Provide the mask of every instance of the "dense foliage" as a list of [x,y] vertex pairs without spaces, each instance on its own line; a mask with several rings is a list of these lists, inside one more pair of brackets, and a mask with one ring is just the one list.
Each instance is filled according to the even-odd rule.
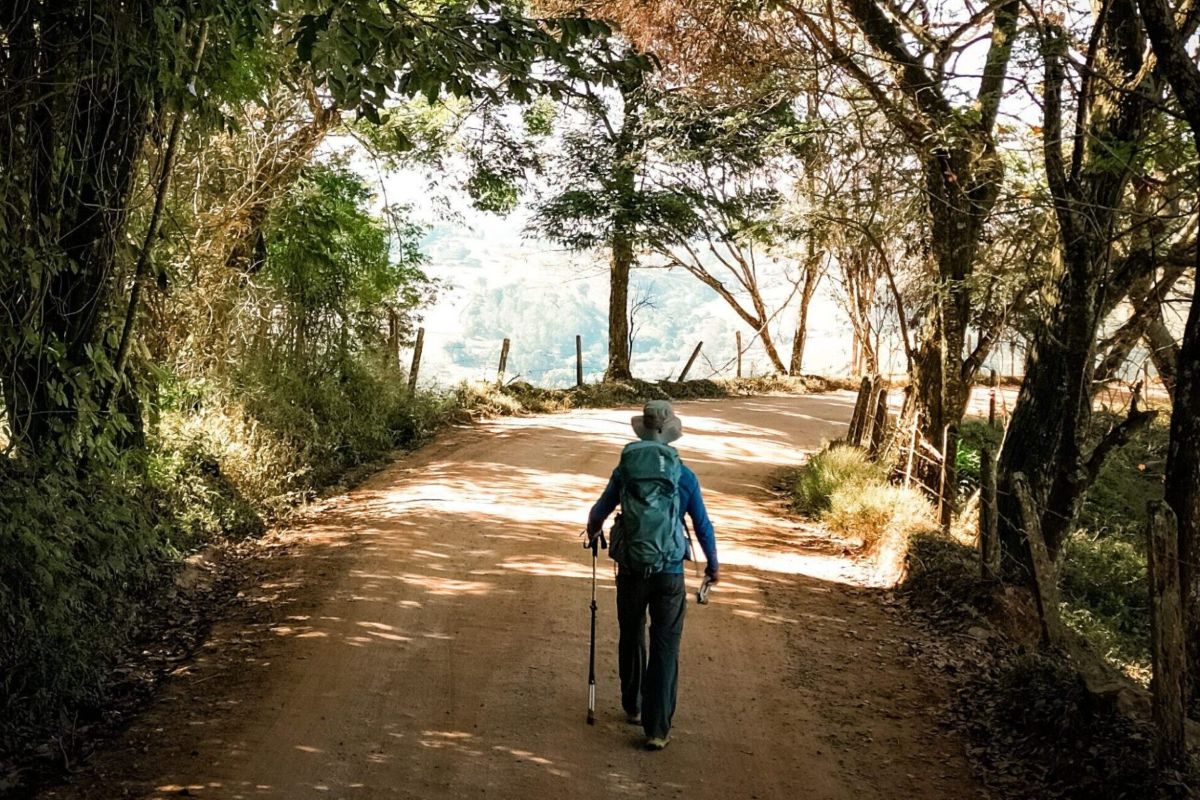
[[608,25],[578,17],[536,18],[509,1],[378,4],[361,0],[62,2],[19,0],[0,9],[0,383],[4,424],[0,485],[0,752],[30,733],[48,733],[101,701],[106,665],[136,637],[148,598],[163,594],[179,557],[214,537],[255,535],[275,515],[364,463],[422,439],[442,420],[453,400],[411,392],[397,357],[437,286],[421,272],[420,230],[403,207],[384,207],[362,178],[321,146],[353,118],[373,127],[397,158],[416,148],[416,138],[386,118],[397,103],[458,97],[483,104],[560,96],[568,82],[611,60],[599,82],[643,66],[610,54]]

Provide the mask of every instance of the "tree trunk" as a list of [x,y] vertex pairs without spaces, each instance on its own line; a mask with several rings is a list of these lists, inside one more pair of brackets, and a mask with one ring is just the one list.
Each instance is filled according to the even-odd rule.
[[1000,455],[998,500],[1002,551],[1011,558],[1002,559],[1003,563],[1029,565],[1024,532],[1017,523],[1020,512],[1013,493],[1013,476],[1019,473],[1027,477],[1030,493],[1040,513],[1042,530],[1049,555],[1056,557],[1062,537],[1073,518],[1084,488],[1079,475],[1092,404],[1091,390],[1095,334],[1098,326],[1095,281],[1089,277],[1095,269],[1077,242],[1059,286],[1060,303],[1033,339],[1026,360],[1026,371]]
[[769,317],[756,284],[751,294],[752,305],[759,322],[757,329],[757,334],[773,367],[778,374],[787,374],[787,371],[777,349],[770,332]]
[[971,310],[968,282],[984,222],[992,206],[996,189],[984,181],[979,184],[981,196],[976,197],[963,190],[974,168],[967,160],[967,155],[957,149],[935,150],[927,157],[924,170],[931,224],[931,241],[938,277],[938,285],[916,354],[913,379],[918,406],[922,411],[922,435],[931,442],[940,443],[945,426],[959,424],[965,411],[975,370],[962,361]]
[[1168,395],[1173,398],[1175,394],[1175,387],[1179,380],[1178,369],[1180,355],[1177,343],[1162,319],[1161,305],[1151,310],[1152,317],[1148,321],[1145,334],[1145,342],[1148,348],[1151,361]]
[[643,89],[640,78],[621,80],[618,85],[622,97],[623,117],[614,145],[612,185],[617,201],[613,217],[610,244],[609,353],[608,364],[604,376],[604,380],[628,380],[632,378],[630,359],[628,292],[630,273],[635,261],[634,238],[636,211],[636,176],[642,155],[637,142]]
[[[151,85],[157,85],[155,66],[129,71],[123,40],[94,37],[90,18],[50,6],[39,26],[33,26],[34,11],[28,11],[9,45],[23,56],[16,68],[21,86],[5,116],[13,122],[0,157],[1,192],[0,213],[6,241],[0,242],[0,295],[7,298],[0,315],[5,330],[19,332],[0,343],[0,378],[10,439],[29,455],[38,455],[54,443],[71,444],[81,416],[95,401],[78,395],[101,385],[91,349],[98,344],[117,280],[116,260],[125,236],[129,200],[146,135]],[[114,31],[145,30],[149,11],[138,6],[119,11],[119,19],[109,20]]]
[[801,292],[797,326],[792,348],[788,373],[793,376],[799,376],[802,371],[804,351],[806,346],[808,317],[810,305],[820,279],[820,264],[822,256],[815,253],[813,243],[810,235],[808,247],[809,251],[805,265],[804,284]]
[[631,380],[628,308],[628,292],[630,273],[633,261],[633,250],[629,237],[618,231],[614,235],[611,247],[610,272],[609,321],[609,359],[604,380]]

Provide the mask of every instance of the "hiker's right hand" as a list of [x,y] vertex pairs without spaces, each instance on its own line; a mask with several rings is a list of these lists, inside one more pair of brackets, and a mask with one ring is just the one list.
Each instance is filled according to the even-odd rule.
[[719,567],[709,564],[705,570],[705,575],[708,577],[710,584],[715,584],[719,583]]

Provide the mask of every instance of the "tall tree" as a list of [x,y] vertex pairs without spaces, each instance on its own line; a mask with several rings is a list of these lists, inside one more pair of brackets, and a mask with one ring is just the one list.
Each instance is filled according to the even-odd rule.
[[1043,137],[1045,169],[1057,219],[1059,271],[1052,302],[1037,326],[1027,360],[1025,377],[999,459],[999,508],[1001,543],[1007,566],[1021,576],[1029,556],[1014,489],[1016,475],[1027,479],[1049,552],[1054,556],[1074,520],[1085,491],[1095,479],[1106,457],[1154,415],[1132,404],[1128,417],[1104,432],[1094,444],[1091,429],[1098,329],[1140,276],[1159,267],[1161,260],[1136,249],[1119,250],[1116,233],[1127,205],[1127,186],[1146,159],[1146,146],[1161,98],[1161,82],[1156,69],[1145,61],[1145,39],[1134,0],[1110,0],[1097,8],[1090,32],[1080,38],[1088,42],[1072,128],[1067,130],[1063,121],[1068,35],[1057,18],[1048,16],[1036,20],[1045,68]]
[[[793,244],[797,233],[783,219],[785,190],[780,177],[794,170],[806,137],[789,99],[770,95],[725,102],[679,95],[665,97],[648,116],[648,181],[679,201],[672,205],[660,204],[658,213],[647,220],[647,245],[671,267],[681,268],[713,290],[757,336],[775,372],[789,372],[774,339],[775,320],[796,294],[805,294],[809,301],[817,281],[809,275],[822,262],[811,252],[795,277],[785,275],[792,259],[784,251]],[[781,303],[776,303],[768,292],[778,284],[791,286]]]
[[[1200,530],[1200,248],[1196,246],[1191,303],[1176,361],[1176,365],[1165,490],[1165,498],[1177,518],[1184,611],[1186,619],[1190,697],[1200,701]],[[1161,72],[1170,85],[1190,127],[1196,152],[1200,157],[1200,70],[1185,47],[1194,33],[1198,11],[1195,4],[1188,3],[1178,10],[1172,8],[1166,0],[1137,0]],[[1200,174],[1198,170],[1195,186],[1200,187]]]
[[636,59],[609,77],[615,91],[606,93],[601,83],[584,83],[574,90],[581,124],[563,133],[561,149],[551,158],[550,173],[555,187],[565,187],[536,204],[531,230],[575,250],[606,249],[609,261],[608,360],[604,376],[607,381],[631,379],[629,315],[629,278],[645,239],[647,222],[665,206],[675,206],[678,197],[645,185],[648,137],[643,118],[654,96]]
[[[969,397],[970,386],[992,343],[983,337],[972,351],[965,352],[973,311],[971,280],[987,219],[1000,193],[1005,168],[996,148],[996,122],[1017,30],[1020,0],[994,2],[968,19],[934,24],[924,3],[909,11],[874,0],[843,0],[835,6],[852,22],[849,31],[840,17],[821,18],[799,4],[784,2],[782,6],[820,49],[866,93],[905,140],[922,167],[935,281],[915,352],[913,376],[925,437],[940,442],[943,427],[960,421]],[[978,87],[968,106],[956,102],[962,81],[951,66],[968,42],[986,37],[989,42]],[[865,40],[869,54],[854,52],[855,33]],[[921,20],[909,15],[920,12]]]

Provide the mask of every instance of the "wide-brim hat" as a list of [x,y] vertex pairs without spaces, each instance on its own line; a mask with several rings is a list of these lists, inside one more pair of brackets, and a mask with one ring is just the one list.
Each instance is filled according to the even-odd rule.
[[631,419],[631,424],[636,435],[641,439],[647,441],[654,441],[666,444],[679,439],[682,435],[682,422],[675,414],[670,403],[664,400],[653,400],[644,405],[643,414],[635,416]]

